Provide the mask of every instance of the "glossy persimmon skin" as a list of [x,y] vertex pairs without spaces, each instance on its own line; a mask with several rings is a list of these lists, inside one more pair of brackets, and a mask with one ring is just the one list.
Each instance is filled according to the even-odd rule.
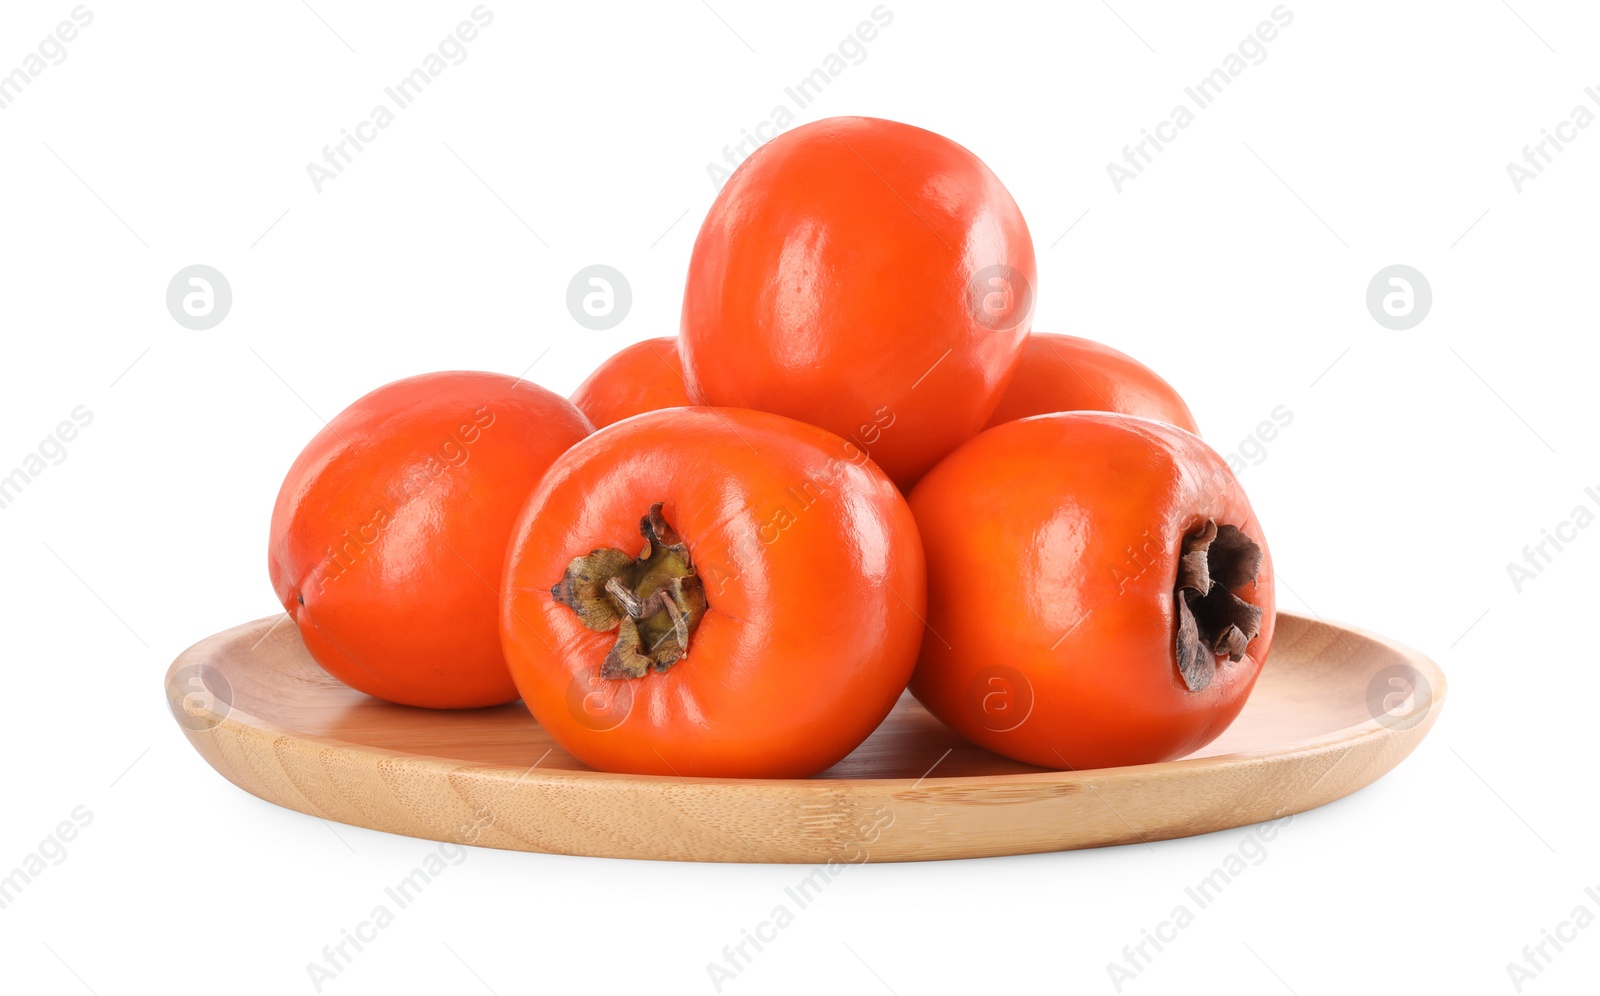
[[898,122],[843,116],[797,127],[764,144],[734,172],[712,206],[695,242],[683,303],[680,343],[689,395],[699,403],[767,410],[819,425],[861,446],[905,490],[938,459],[981,429],[1007,385],[1030,325],[1036,262],[1028,229],[1013,199],[993,173],[972,153],[939,135]]
[[[1275,619],[1272,565],[1260,524],[1224,459],[1191,433],[1147,419],[1104,413],[1064,413],[1027,418],[987,430],[946,458],[914,490],[909,499],[925,540],[929,580],[928,625],[941,639],[926,639],[910,689],[931,712],[964,737],[998,754],[1045,767],[1079,769],[1155,762],[1184,756],[1210,743],[1234,720],[1250,693],[1270,649]],[[1174,590],[1182,539],[1209,519],[1240,528],[1263,549],[1262,568],[1255,584],[1234,593],[1264,611],[1260,631],[1238,663],[1222,658],[1210,687],[1190,692],[1177,668]]]
[[[860,744],[890,711],[909,678],[923,633],[924,567],[915,521],[895,486],[859,451],[822,429],[763,412],[690,408],[647,413],[600,430],[556,461],[523,511],[507,556],[502,634],[511,673],[535,718],[561,746],[590,766],[607,771],[689,776],[803,777],[828,768]],[[598,674],[617,633],[592,631],[550,593],[571,560],[599,548],[640,552],[640,518],[655,501],[689,549],[709,605],[683,656],[665,672],[607,681]]]
[[647,340],[627,346],[607,359],[575,390],[570,399],[597,429],[634,415],[667,408],[691,405],[683,380],[682,366],[675,335]]
[[1198,435],[1200,431],[1185,401],[1172,386],[1140,361],[1107,345],[1079,337],[1033,331],[1024,346],[1021,360],[1003,397],[986,424],[990,427],[1025,417],[1064,411],[1103,411],[1139,416],[1165,422]]
[[559,455],[592,431],[586,419],[568,401],[527,381],[491,372],[444,372],[403,379],[371,392],[334,417],[295,460],[277,497],[270,528],[269,573],[278,598],[297,625],[308,649],[324,669],[355,689],[391,702],[433,708],[468,708],[502,704],[518,697],[499,646],[497,586],[507,541],[520,508],[544,471]]

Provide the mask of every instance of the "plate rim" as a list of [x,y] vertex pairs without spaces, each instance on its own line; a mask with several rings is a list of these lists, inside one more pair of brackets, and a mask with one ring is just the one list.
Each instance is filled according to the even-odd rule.
[[[878,788],[891,793],[924,786],[945,787],[980,784],[1019,785],[1058,783],[1065,779],[1088,782],[1133,777],[1170,777],[1195,771],[1239,767],[1279,760],[1305,759],[1329,752],[1347,752],[1374,740],[1385,740],[1420,726],[1431,727],[1448,696],[1448,680],[1435,661],[1409,646],[1366,629],[1320,617],[1279,610],[1278,619],[1290,618],[1297,624],[1324,626],[1363,637],[1402,657],[1429,682],[1430,702],[1428,713],[1415,723],[1395,729],[1374,718],[1313,737],[1266,749],[1112,767],[1052,769],[984,775],[954,775],[884,778],[742,778],[640,774],[597,770],[546,769],[534,775],[537,765],[521,772],[514,767],[397,750],[288,729],[231,704],[222,716],[211,710],[196,717],[211,720],[200,732],[183,727],[185,734],[210,733],[225,726],[235,735],[286,737],[301,742],[380,758],[444,765],[482,777],[511,777],[516,781],[552,782],[597,780],[668,786],[690,784],[748,791],[753,787],[787,789],[841,786]],[[173,660],[164,676],[164,690],[176,720],[177,699],[173,680],[181,669],[215,656],[216,651],[248,636],[267,623],[267,635],[289,617],[286,612],[241,623],[213,634],[188,647]]]

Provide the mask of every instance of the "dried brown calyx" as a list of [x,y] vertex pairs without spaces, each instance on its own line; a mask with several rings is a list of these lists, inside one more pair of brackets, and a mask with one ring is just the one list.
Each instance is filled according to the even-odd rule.
[[1240,529],[1231,525],[1219,525],[1208,519],[1199,529],[1184,538],[1174,593],[1178,617],[1176,648],[1178,669],[1191,692],[1208,688],[1215,676],[1218,658],[1225,657],[1234,662],[1241,660],[1250,641],[1259,635],[1262,609],[1239,598],[1235,593],[1255,583],[1259,575],[1263,550]]
[[602,679],[642,678],[650,669],[663,674],[688,651],[690,637],[708,608],[702,585],[694,569],[688,547],[661,515],[662,503],[654,503],[639,525],[646,544],[637,558],[615,549],[601,548],[572,560],[551,593],[554,600],[575,612],[587,628],[603,632],[618,629],[617,639],[601,666]]

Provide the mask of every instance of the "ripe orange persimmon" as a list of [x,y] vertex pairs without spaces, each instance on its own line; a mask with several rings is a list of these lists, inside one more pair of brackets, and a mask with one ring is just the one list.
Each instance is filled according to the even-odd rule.
[[999,754],[1041,766],[1078,769],[1154,762],[1183,756],[1214,740],[1238,715],[1267,657],[1274,630],[1273,572],[1261,526],[1226,462],[1196,436],[1163,423],[1130,416],[1083,412],[1036,416],[990,428],[957,450],[926,475],[909,498],[927,549],[930,629],[910,689],[929,710],[964,737]]
[[1189,409],[1177,391],[1151,369],[1125,353],[1089,339],[1056,334],[1032,332],[1023,348],[1022,358],[1006,392],[988,422],[989,427],[1033,415],[1070,411],[1103,411],[1146,417],[1171,424],[1198,435],[1199,430]]
[[825,427],[863,448],[903,489],[984,425],[1006,387],[1030,327],[1035,277],[1034,249],[1022,213],[995,175],[970,151],[933,132],[886,120],[840,116],[797,127],[767,142],[739,166],[715,200],[696,239],[683,300],[680,343],[689,395],[699,403],[766,410]]
[[824,770],[854,749],[889,713],[909,678],[922,634],[925,599],[922,550],[910,509],[889,479],[863,454],[826,430],[765,412],[681,407],[640,415],[598,431],[556,461],[525,506],[511,542],[504,575],[503,642],[513,677],[534,717],[563,748],[594,768],[617,772],[738,777],[802,777]]
[[627,346],[604,361],[570,396],[570,400],[598,428],[644,412],[691,405],[683,380],[682,367],[675,335],[647,340]]
[[531,383],[495,373],[445,372],[408,378],[374,390],[334,417],[293,462],[275,504],[270,530],[269,571],[276,596],[296,623],[310,653],[328,672],[356,689],[391,702],[435,708],[479,707],[505,703],[518,697],[498,643],[498,583],[510,530],[523,503],[551,462],[592,429],[571,403]]

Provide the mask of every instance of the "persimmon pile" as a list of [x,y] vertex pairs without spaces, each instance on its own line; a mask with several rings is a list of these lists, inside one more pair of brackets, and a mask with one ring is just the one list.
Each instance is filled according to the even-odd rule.
[[979,747],[1040,768],[1079,769],[1157,762],[1187,755],[1215,739],[1239,714],[1268,656],[1275,621],[1272,562],[1259,521],[1225,460],[1203,441],[1188,405],[1164,379],[1129,355],[1089,339],[1032,330],[1037,278],[1031,237],[1019,208],[994,173],[969,150],[926,129],[851,116],[802,125],[771,140],[739,166],[712,205],[692,249],[678,335],[632,344],[602,364],[568,400],[516,377],[470,371],[422,375],[376,389],[332,420],[291,466],[273,510],[268,564],[274,589],[315,660],[357,691],[410,707],[463,710],[521,700],[559,746],[596,770],[685,777],[802,778],[828,770],[868,738],[908,690],[933,716]]

